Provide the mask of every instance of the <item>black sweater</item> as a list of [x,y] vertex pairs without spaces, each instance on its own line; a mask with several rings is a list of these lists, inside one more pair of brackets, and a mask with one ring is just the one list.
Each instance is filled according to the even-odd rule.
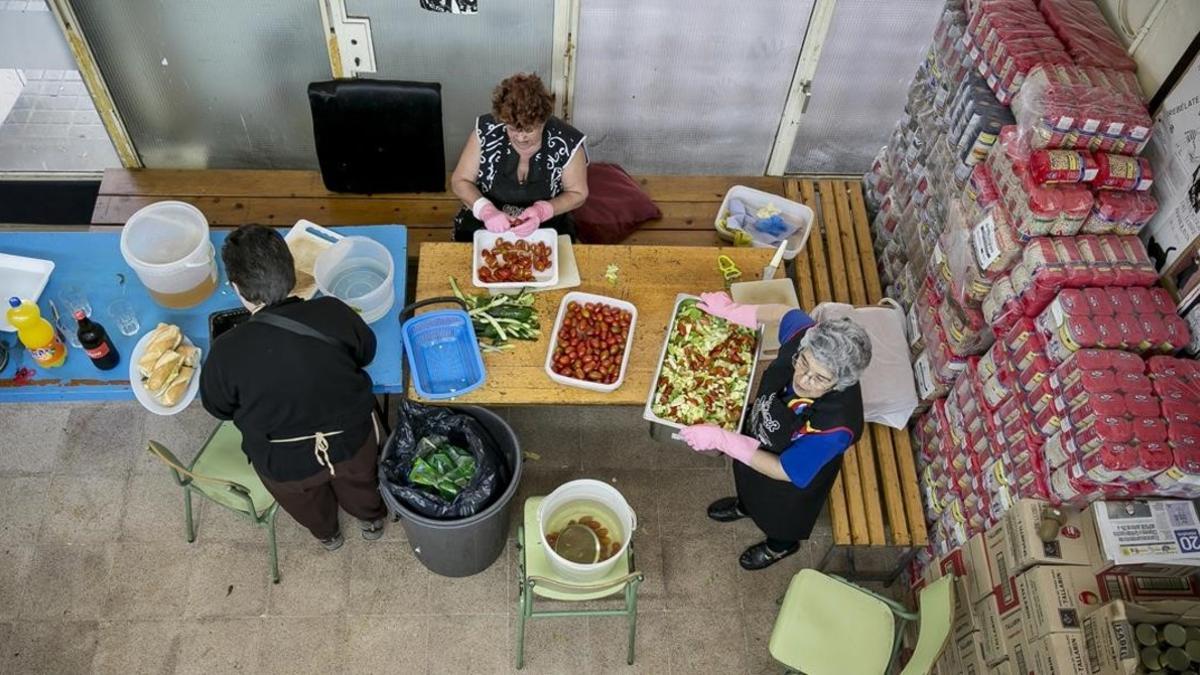
[[330,461],[337,462],[350,458],[373,431],[371,416],[374,406],[371,377],[362,369],[374,359],[376,344],[375,334],[353,310],[336,298],[323,297],[307,301],[291,298],[259,311],[287,316],[346,344],[344,348],[255,321],[244,322],[215,340],[201,370],[200,392],[205,410],[221,420],[233,420],[243,436],[242,448],[261,476],[277,481],[300,480],[326,470],[316,460],[313,440],[271,444],[270,439],[285,439],[341,430],[341,434],[328,438]]

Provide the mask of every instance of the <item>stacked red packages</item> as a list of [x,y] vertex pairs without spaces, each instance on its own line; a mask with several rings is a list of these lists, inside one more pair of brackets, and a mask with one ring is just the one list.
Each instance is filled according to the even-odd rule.
[[1010,329],[1016,320],[1023,316],[1023,308],[1019,298],[1012,284],[1011,275],[1005,274],[994,282],[992,287],[982,303],[981,308],[984,318],[996,333],[1003,333]]
[[1014,290],[1021,302],[1026,317],[1038,316],[1063,288],[1083,288],[1089,286],[1116,286],[1120,287],[1151,286],[1157,282],[1157,273],[1142,243],[1137,237],[1108,235],[1083,235],[1075,237],[1057,237],[1035,238],[1026,245],[1020,262],[1011,269],[1010,277]]
[[1186,346],[1192,337],[1186,322],[1174,313],[1172,308],[1162,308],[1150,288],[1104,288],[1064,289],[1037,318],[1036,323],[1047,344],[1047,354],[1053,361],[1064,362],[1082,348],[1093,347],[1128,350],[1143,353],[1174,353]]
[[[1015,127],[1006,127],[1001,133],[1000,140],[989,155],[988,163],[1002,197],[1002,202],[1012,216],[1012,225],[1022,239],[1040,236],[1069,236],[1077,233],[1092,210],[1094,200],[1090,190],[1078,183],[1040,184],[1035,176],[1035,161],[1045,156],[1031,153]],[[1043,168],[1043,177],[1049,172],[1049,168]]]
[[980,72],[1001,103],[1007,104],[1021,88],[1028,72],[1040,64],[1072,64],[1071,59],[1062,43],[1033,4],[1027,0],[988,0],[978,4],[972,13],[968,27],[971,43],[970,56],[976,63]]
[[1151,220],[1158,210],[1158,201],[1149,191],[1137,192],[1124,192],[1112,190],[1103,190],[1096,193],[1092,212],[1082,225],[1081,232],[1087,234],[1104,234],[1135,235],[1139,233],[1143,226]]
[[1039,186],[1060,183],[1079,183],[1090,182],[1095,179],[1098,169],[1096,159],[1091,153],[1084,151],[1060,150],[1037,150],[1030,153],[1029,170],[1033,182]]
[[1085,150],[1135,156],[1140,154],[1148,143],[1152,122],[1134,75],[1128,72],[1067,65],[1040,65],[1030,70],[1020,93],[1012,100],[1012,108],[1022,135],[1033,149],[1053,148]]
[[1097,171],[1092,183],[1099,190],[1138,191],[1148,191],[1153,183],[1154,174],[1148,159],[1137,157],[1131,157],[1106,153],[1099,153],[1096,158]]
[[1130,58],[1122,44],[1110,27],[1093,0],[1040,0],[1039,8],[1047,23],[1064,44],[1076,64],[1101,67],[1132,72],[1136,70],[1136,63]]
[[1156,356],[1148,360],[1148,369],[1167,424],[1167,443],[1173,455],[1173,465],[1154,479],[1160,494],[1189,498],[1200,497],[1200,363],[1192,360],[1161,356]]

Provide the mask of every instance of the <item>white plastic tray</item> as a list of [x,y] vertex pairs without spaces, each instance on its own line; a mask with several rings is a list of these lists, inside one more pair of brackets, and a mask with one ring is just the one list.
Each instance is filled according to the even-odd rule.
[[[788,246],[784,252],[783,258],[790,261],[803,250],[811,231],[814,218],[814,213],[810,207],[774,194],[736,184],[729,189],[723,200],[714,223],[719,236],[726,241],[732,241],[732,237],[716,224],[729,213],[728,205],[731,199],[739,199],[751,210],[756,210],[770,204],[778,208],[786,221],[800,223],[799,229],[788,238]],[[751,239],[752,247],[773,249],[777,248],[778,244],[770,245]]]
[[[4,310],[8,308],[8,299],[15,296],[36,304],[56,265],[52,261],[0,253],[0,294]],[[12,333],[16,329],[8,322],[5,311],[0,313],[0,330]]]
[[[575,291],[567,293],[562,299],[553,329],[544,368],[547,374],[553,381],[566,385],[606,393],[614,391],[622,385],[631,353],[633,338],[637,322],[637,308],[631,303],[601,295]],[[572,301],[582,303],[600,303],[628,311],[632,314],[621,366],[617,379],[612,384],[602,384],[561,375],[553,371],[552,363],[558,339],[557,335],[563,323],[568,304]]]
[[[672,317],[666,333],[658,362],[651,380],[651,384],[644,410],[643,418],[653,423],[681,430],[685,425],[658,417],[652,411],[653,402],[670,339],[674,332],[680,304],[687,299],[699,299],[697,295],[677,294],[672,313]],[[754,394],[753,389],[754,379],[762,349],[763,338],[761,325],[756,340],[754,354],[749,373],[749,381],[738,426],[739,430],[743,425]],[[677,440],[676,434],[671,436]]]
[[[162,405],[144,385],[142,376],[138,369],[138,362],[148,346],[149,340],[153,333],[151,329],[136,344],[128,359],[129,363],[129,372],[131,387],[138,402],[149,411],[157,415],[168,416],[176,414],[187,408],[197,395],[200,383],[201,367],[200,360],[203,354],[197,353],[197,364],[184,396],[176,405],[170,407]],[[184,335],[180,344],[195,345]]]
[[487,288],[519,288],[523,287],[536,288],[553,286],[558,283],[559,273],[558,248],[558,236],[556,231],[550,228],[541,228],[525,239],[531,243],[544,243],[551,247],[551,264],[548,270],[541,272],[534,271],[535,281],[519,282],[505,282],[483,283],[479,277],[479,271],[483,265],[482,250],[492,248],[497,241],[503,240],[515,242],[521,239],[511,232],[497,234],[483,229],[475,231],[473,242],[473,259],[472,266],[473,282],[476,287]]

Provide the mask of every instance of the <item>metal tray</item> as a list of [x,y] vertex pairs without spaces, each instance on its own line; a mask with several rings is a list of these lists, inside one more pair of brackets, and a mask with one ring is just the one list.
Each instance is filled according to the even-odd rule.
[[[655,425],[677,429],[682,429],[685,425],[660,418],[652,412],[652,407],[659,377],[664,363],[669,341],[674,332],[680,304],[687,299],[700,299],[697,295],[677,294],[672,313],[672,318],[666,333],[658,362],[651,380],[651,386],[644,409],[643,418],[651,423],[651,435],[657,437]],[[763,333],[761,325],[757,331],[753,359],[749,373],[749,380],[741,414],[738,425],[739,431],[743,425],[753,397],[753,386],[763,346]],[[671,433],[671,439],[679,440],[677,434]]]

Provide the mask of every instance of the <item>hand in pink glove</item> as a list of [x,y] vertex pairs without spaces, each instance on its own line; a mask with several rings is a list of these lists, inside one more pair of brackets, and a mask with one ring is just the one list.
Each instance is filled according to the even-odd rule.
[[718,426],[711,424],[702,424],[687,427],[681,430],[679,436],[693,449],[699,451],[715,449],[748,466],[759,445],[758,439],[727,431]]
[[529,207],[523,210],[518,217],[518,222],[513,229],[514,233],[523,238],[531,235],[546,221],[550,220],[554,215],[553,206],[547,201],[537,201]]
[[701,293],[701,301],[697,304],[698,308],[714,316],[725,319],[733,323],[750,328],[755,328],[757,324],[757,308],[753,305],[745,305],[733,302],[728,294],[724,292]]
[[484,227],[489,231],[495,233],[501,233],[509,231],[513,226],[508,216],[485,198],[481,198],[472,209],[474,216],[484,223]]

